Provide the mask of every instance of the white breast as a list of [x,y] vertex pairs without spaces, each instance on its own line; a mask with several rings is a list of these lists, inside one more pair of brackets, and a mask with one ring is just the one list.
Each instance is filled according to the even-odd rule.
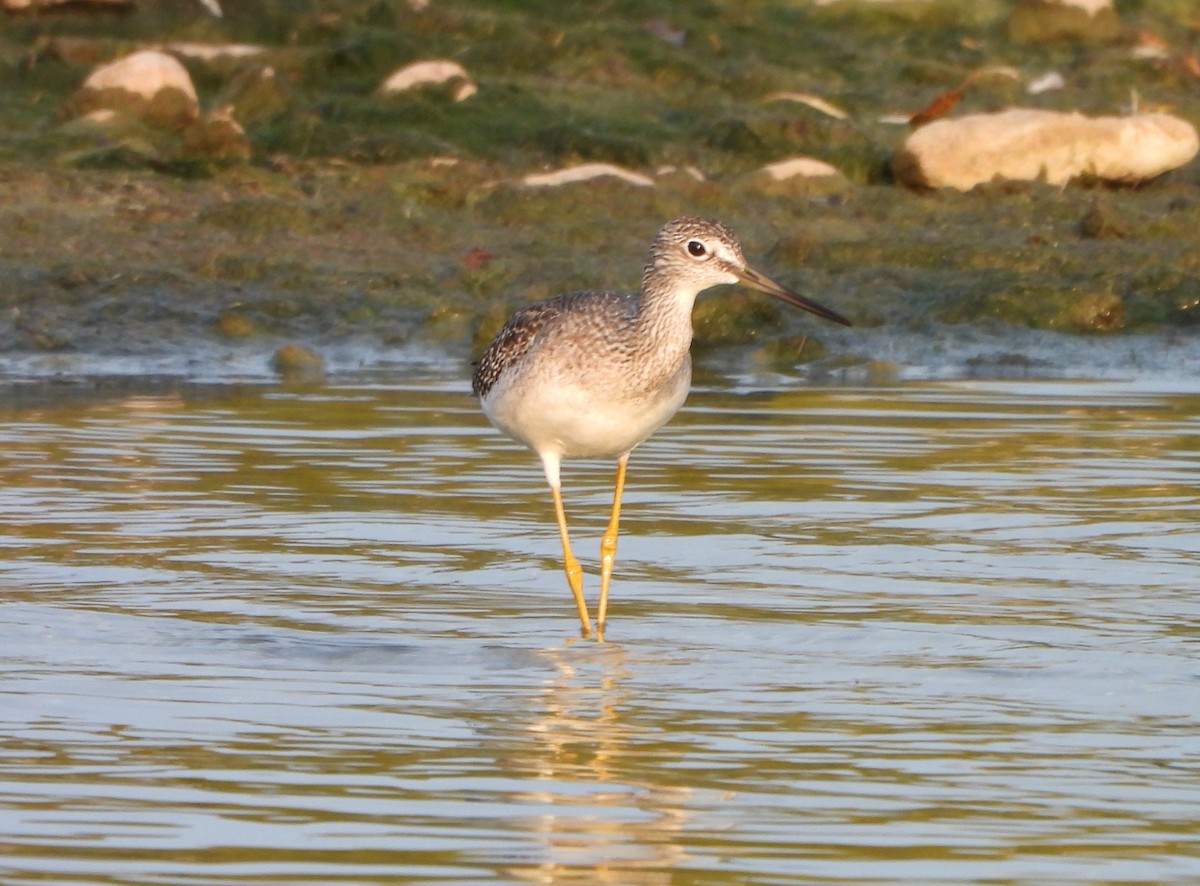
[[563,458],[615,458],[628,452],[650,436],[671,418],[685,401],[690,383],[690,360],[686,360],[669,383],[648,394],[631,396],[593,386],[584,387],[552,376],[509,374],[499,380],[482,402],[484,412],[495,426],[540,454],[552,452]]

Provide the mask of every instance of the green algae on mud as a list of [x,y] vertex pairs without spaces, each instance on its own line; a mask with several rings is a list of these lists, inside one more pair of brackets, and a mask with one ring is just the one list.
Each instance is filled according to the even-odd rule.
[[[863,326],[890,324],[917,329],[928,323],[994,320],[1041,328],[1103,332],[1195,323],[1200,251],[1193,234],[1200,222],[1200,201],[1185,183],[1101,194],[1129,234],[1100,241],[1080,229],[1098,195],[1080,188],[1064,191],[1038,185],[919,197],[885,186],[870,186],[799,205],[761,200],[733,185],[639,188],[607,180],[570,188],[532,190],[485,180],[485,170],[415,164],[347,168],[314,163],[285,173],[259,169],[229,172],[216,181],[186,182],[132,172],[61,172],[52,176],[11,167],[0,171],[8,198],[0,198],[5,310],[17,319],[0,337],[4,349],[72,348],[85,350],[216,333],[221,316],[234,309],[256,333],[327,340],[365,332],[393,342],[414,338],[468,349],[486,339],[512,310],[529,301],[580,287],[636,288],[647,243],[662,219],[687,211],[722,217],[737,229],[752,259],[785,282],[837,305]],[[745,344],[807,328],[802,320],[750,294],[738,292],[707,297],[697,309],[698,344]]]
[[[1200,95],[1177,62],[1134,61],[1128,42],[1143,27],[1182,52],[1194,44],[1187,4],[1148,0],[1125,13],[1126,35],[1115,44],[1013,43],[1006,30],[1008,4],[965,2],[895,4],[705,3],[671,7],[631,0],[596,13],[569,3],[508,4],[443,0],[418,13],[402,3],[341,2],[315,9],[299,0],[276,0],[211,20],[195,9],[148,2],[135,15],[106,19],[102,38],[93,19],[77,14],[9,16],[0,44],[0,308],[12,322],[0,325],[0,349],[81,350],[168,347],[194,336],[269,342],[282,336],[319,343],[363,335],[391,343],[430,342],[465,352],[480,346],[511,311],[529,301],[574,288],[636,288],[647,243],[664,219],[686,213],[717,216],[736,228],[752,260],[784,281],[835,305],[862,326],[889,325],[918,331],[942,323],[1002,322],[1027,327],[1102,333],[1195,325],[1200,303],[1200,176],[1195,165],[1137,189],[994,184],[967,194],[913,194],[892,186],[885,161],[906,130],[878,122],[882,114],[914,110],[988,64],[1016,65],[1026,76],[1057,67],[1070,72],[1071,88],[1038,98],[1043,106],[1113,111],[1135,87],[1143,98],[1200,118]],[[95,60],[167,39],[262,44],[265,52],[246,61],[187,62],[206,109],[242,103],[251,158],[185,159],[182,138],[155,143],[131,125],[132,140],[88,149],[87,134],[63,126],[58,114]],[[697,310],[698,345],[752,345],[768,358],[815,326],[748,293],[708,295]],[[438,54],[461,61],[481,86],[478,95],[459,103],[435,90],[383,98],[377,84],[401,63]],[[648,189],[608,179],[556,189],[521,188],[524,173],[584,161],[616,162],[647,173],[672,164]],[[849,180],[835,188],[766,187],[752,174],[765,163],[805,153],[835,164]],[[981,80],[962,107],[981,111],[1024,98],[1010,79]],[[764,100],[774,92],[810,92],[847,110],[844,121],[794,102]],[[673,43],[645,24],[656,18],[683,35]]]
[[[857,181],[878,179],[898,133],[875,122],[880,113],[917,110],[935,93],[992,64],[1018,65],[1026,71],[1069,64],[1073,88],[1041,99],[1099,110],[1127,100],[1131,84],[1153,100],[1196,109],[1198,101],[1174,64],[1133,63],[1127,51],[1079,48],[1073,41],[1025,46],[1012,44],[1005,29],[1008,4],[973,0],[820,6],[796,2],[683,4],[666,10],[649,0],[610,6],[602,14],[570,3],[508,4],[443,0],[417,12],[404,3],[343,1],[316,8],[297,0],[231,8],[219,22],[193,8],[147,1],[135,14],[106,20],[102,38],[88,15],[9,16],[9,36],[2,37],[0,114],[27,138],[0,140],[0,153],[36,160],[55,117],[94,62],[164,40],[259,45],[263,52],[243,58],[185,59],[207,107],[240,106],[256,156],[340,157],[384,163],[441,153],[518,165],[589,159],[643,166],[690,162],[715,175],[743,172],[790,153],[815,152]],[[470,101],[456,102],[435,90],[381,98],[377,87],[393,69],[418,57],[451,57],[464,64],[481,89]],[[1187,41],[1188,18],[1168,3],[1146,1],[1126,24]],[[848,109],[851,121],[836,121],[806,108],[762,101],[776,91],[812,92]],[[967,103],[985,107],[1018,99],[1011,82],[997,80],[974,89]],[[676,45],[646,25],[659,18],[682,35]]]

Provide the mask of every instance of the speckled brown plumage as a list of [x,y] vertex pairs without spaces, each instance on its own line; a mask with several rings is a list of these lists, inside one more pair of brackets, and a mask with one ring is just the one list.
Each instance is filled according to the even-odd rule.
[[472,380],[472,393],[478,397],[485,397],[504,372],[519,360],[533,345],[539,334],[548,327],[552,327],[571,317],[582,317],[613,313],[626,316],[637,307],[635,299],[627,294],[604,291],[581,291],[564,294],[529,306],[515,313],[505,324],[476,364]]

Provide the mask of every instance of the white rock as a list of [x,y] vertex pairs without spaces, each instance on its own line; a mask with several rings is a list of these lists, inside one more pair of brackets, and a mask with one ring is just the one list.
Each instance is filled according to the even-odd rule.
[[1156,39],[1151,38],[1138,41],[1138,45],[1133,47],[1131,54],[1133,58],[1141,60],[1163,60],[1172,58],[1172,50],[1170,45]]
[[454,81],[459,81],[453,93],[454,101],[461,101],[477,93],[477,87],[461,64],[448,60],[426,60],[412,63],[396,71],[388,77],[380,87],[380,91],[385,94],[396,93],[424,86],[445,84]]
[[836,119],[843,120],[848,119],[849,116],[846,111],[822,98],[811,94],[785,91],[772,93],[763,99],[763,103],[770,103],[784,101],[800,103]]
[[83,89],[88,90],[120,89],[150,100],[163,89],[174,88],[179,90],[194,103],[198,104],[196,91],[187,70],[172,56],[156,50],[142,50],[98,68],[84,81]]
[[681,167],[673,164],[669,164],[658,167],[655,171],[655,175],[659,177],[664,177],[678,174],[686,176],[698,182],[704,182],[706,178],[702,170],[693,165],[683,166]]
[[763,166],[760,171],[774,181],[781,181],[798,177],[811,178],[834,177],[841,178],[842,174],[838,169],[823,161],[808,157],[796,157]]
[[[40,9],[66,5],[70,0],[4,0],[0,3],[0,7],[15,12],[21,12],[33,9]],[[79,5],[85,7],[90,6],[99,9],[117,9],[133,6],[133,0],[84,0]]]
[[472,96],[478,92],[478,88],[474,82],[470,81],[464,81],[456,86],[453,93],[453,97],[455,101],[462,101]]
[[1126,183],[1149,179],[1190,162],[1200,149],[1200,139],[1195,128],[1185,120],[1166,114],[1142,114],[1126,117],[1087,118],[1081,114],[1014,108],[1009,111],[936,121],[911,133],[893,163],[897,176],[908,184],[931,187],[948,187],[964,190],[995,179],[1032,180],[1043,178],[1051,184],[1063,184],[1082,175]]
[[117,112],[111,109],[103,108],[91,111],[80,118],[81,121],[102,125],[106,125],[111,123],[118,117]]
[[1026,88],[1027,93],[1033,95],[1040,94],[1045,92],[1059,90],[1065,88],[1065,80],[1061,74],[1055,71],[1051,71],[1044,74],[1029,82]]
[[1077,8],[1092,16],[1094,16],[1107,9],[1112,11],[1113,7],[1112,0],[1047,0],[1052,4],[1060,6]]
[[521,182],[528,187],[547,187],[587,181],[603,177],[614,177],[631,184],[642,187],[653,187],[654,183],[651,178],[611,164],[599,163],[590,163],[547,173],[527,175]]
[[265,47],[252,44],[210,44],[191,42],[172,42],[161,45],[161,49],[174,55],[202,61],[211,61],[218,58],[243,58],[260,54],[265,51]]

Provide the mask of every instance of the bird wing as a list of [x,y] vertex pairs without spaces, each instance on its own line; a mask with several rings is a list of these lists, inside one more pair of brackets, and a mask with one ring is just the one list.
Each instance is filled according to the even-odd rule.
[[[595,314],[617,312],[624,321],[637,309],[636,300],[624,294],[610,291],[584,291],[568,293],[529,306],[514,314],[497,335],[476,365],[472,381],[472,390],[476,397],[485,397],[501,375],[527,353],[539,335],[553,331],[558,333],[595,320]],[[597,311],[577,310],[582,302],[597,306]]]
[[541,329],[563,310],[556,299],[535,304],[520,310],[511,317],[497,335],[476,365],[472,381],[472,390],[475,396],[482,397],[486,395],[505,370],[524,355]]

